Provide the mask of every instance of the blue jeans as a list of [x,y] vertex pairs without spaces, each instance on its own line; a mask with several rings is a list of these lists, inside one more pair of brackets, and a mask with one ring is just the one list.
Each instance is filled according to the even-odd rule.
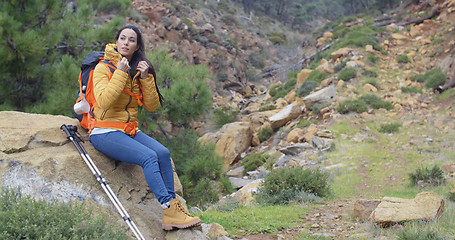
[[157,199],[161,204],[166,203],[175,198],[173,170],[169,150],[157,141],[140,131],[133,138],[123,132],[119,131],[105,133],[90,135],[90,141],[95,148],[111,158],[128,163],[136,164],[142,167],[148,185]]

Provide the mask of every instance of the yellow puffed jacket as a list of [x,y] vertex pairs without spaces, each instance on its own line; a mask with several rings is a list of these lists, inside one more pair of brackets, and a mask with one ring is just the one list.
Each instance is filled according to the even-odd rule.
[[[137,100],[122,90],[125,88],[129,90],[135,95],[139,96],[142,91],[143,97],[142,101],[145,109],[152,112],[155,111],[159,104],[159,97],[157,92],[153,75],[150,73],[148,78],[140,79],[140,74],[136,74],[132,80],[128,73],[118,69],[115,70],[110,80],[109,79],[111,72],[105,64],[98,64],[95,68],[93,75],[93,85],[94,95],[98,105],[95,108],[93,112],[95,116],[96,122],[111,122],[130,123],[137,122],[138,106]],[[116,50],[116,44],[107,44],[105,51],[105,60],[110,60],[115,66],[122,59],[122,55]],[[140,89],[140,84],[142,89]]]

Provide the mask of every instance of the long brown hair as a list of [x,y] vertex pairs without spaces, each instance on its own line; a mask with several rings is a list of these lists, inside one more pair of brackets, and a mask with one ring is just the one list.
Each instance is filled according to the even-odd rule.
[[131,77],[132,78],[133,78],[137,72],[136,68],[137,68],[139,62],[142,61],[146,61],[149,66],[148,72],[152,74],[154,78],[155,82],[156,89],[159,97],[160,104],[163,105],[163,97],[160,93],[158,87],[156,75],[153,65],[147,57],[146,57],[144,49],[144,44],[141,31],[140,30],[137,26],[130,24],[124,26],[116,33],[115,40],[117,41],[119,37],[121,32],[125,29],[132,29],[137,35],[137,43],[139,47],[133,54],[133,55],[130,62],[129,61],[130,67],[129,73]]

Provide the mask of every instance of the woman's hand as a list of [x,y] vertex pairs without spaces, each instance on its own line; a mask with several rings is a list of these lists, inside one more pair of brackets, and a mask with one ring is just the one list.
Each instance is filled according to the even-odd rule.
[[127,58],[123,57],[117,64],[117,69],[121,70],[128,73],[129,67],[130,69],[129,63]]
[[143,79],[147,78],[148,76],[148,72],[149,66],[146,61],[141,61],[138,63],[137,70],[141,72],[141,74],[140,78]]

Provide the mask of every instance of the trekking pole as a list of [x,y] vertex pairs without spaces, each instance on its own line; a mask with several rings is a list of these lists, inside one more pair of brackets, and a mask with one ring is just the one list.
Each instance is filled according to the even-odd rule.
[[78,135],[77,128],[76,126],[68,125],[63,124],[60,128],[66,133],[68,139],[72,141],[82,158],[89,168],[92,173],[100,184],[104,191],[107,195],[123,219],[127,224],[137,239],[141,240],[145,240],[144,236],[143,236],[138,228],[123,206],[120,201],[106,181],[99,170],[94,163],[94,162],[88,154],[80,142],[82,141]]

